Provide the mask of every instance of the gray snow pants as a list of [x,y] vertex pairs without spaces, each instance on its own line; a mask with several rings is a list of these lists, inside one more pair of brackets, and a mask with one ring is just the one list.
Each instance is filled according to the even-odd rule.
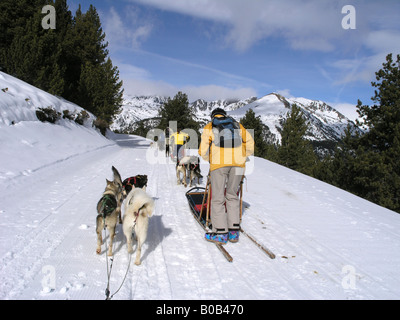
[[[230,229],[239,229],[240,225],[240,200],[237,193],[240,182],[245,171],[245,168],[237,167],[224,167],[211,171],[210,175],[212,195],[211,200],[211,214],[212,232],[217,233],[226,233]],[[226,195],[225,192],[225,186],[226,188]],[[225,208],[225,202],[226,204],[226,211]]]

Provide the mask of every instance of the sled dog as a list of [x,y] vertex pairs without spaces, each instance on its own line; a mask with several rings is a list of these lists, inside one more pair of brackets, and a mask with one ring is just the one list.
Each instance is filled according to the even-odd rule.
[[[186,169],[186,165],[190,159],[190,157],[186,156],[181,159],[182,160],[177,161],[176,168],[177,185],[178,184],[184,184],[185,187],[187,187],[186,176],[187,178]],[[183,176],[182,179],[181,181],[181,172]]]
[[125,204],[125,208],[123,222],[123,231],[127,240],[127,247],[128,253],[133,253],[132,244],[132,232],[134,231],[137,241],[136,256],[135,265],[141,265],[141,248],[147,237],[148,225],[148,221],[154,210],[154,200],[150,197],[147,194],[143,189],[138,188],[134,188],[127,197]]
[[[186,188],[187,186],[186,178],[189,177],[190,181],[190,186],[192,186],[192,183],[195,178],[197,178],[199,183],[199,178],[203,178],[202,177],[201,173],[200,175],[199,158],[195,156],[185,156],[178,162],[176,168],[177,182],[178,186],[179,184],[183,183]],[[181,172],[183,176],[182,181],[182,182],[180,176]]]
[[199,179],[204,177],[201,174],[200,165],[200,161],[199,157],[191,157],[191,159],[188,165],[187,166],[189,179],[190,183],[190,187],[192,187],[193,180],[194,181],[197,177],[197,182],[199,185]]
[[133,187],[134,188],[141,188],[144,190],[146,190],[148,179],[147,175],[136,175],[136,176],[125,179],[122,184],[123,188],[125,192],[125,197],[129,194]]
[[117,169],[113,165],[112,169],[114,176],[113,182],[106,179],[106,187],[102,197],[99,201],[97,205],[97,209],[98,215],[96,221],[97,245],[96,253],[99,254],[101,253],[102,237],[102,231],[104,227],[104,222],[108,230],[110,237],[110,242],[108,250],[108,255],[111,256],[112,254],[113,241],[115,234],[115,230],[118,219],[120,223],[122,223],[121,216],[121,207],[124,197],[122,187],[122,182],[121,177]]

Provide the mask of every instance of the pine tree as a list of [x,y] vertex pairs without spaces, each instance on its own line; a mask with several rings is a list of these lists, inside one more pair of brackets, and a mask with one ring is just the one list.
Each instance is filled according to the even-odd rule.
[[82,81],[82,77],[88,76],[88,69],[97,70],[96,66],[103,64],[108,54],[107,47],[107,43],[104,43],[105,35],[102,30],[100,19],[95,8],[91,5],[86,13],[82,13],[80,5],[77,10],[73,22],[73,27],[66,36],[65,48],[68,64],[66,71],[66,76],[68,83],[66,91],[67,98],[81,106],[86,105],[89,111],[93,110],[92,104],[84,94],[87,94],[87,88],[80,88]]
[[372,86],[376,88],[374,97],[371,99],[375,104],[371,106],[363,105],[361,101],[358,102],[358,112],[364,121],[369,130],[358,139],[358,151],[356,159],[355,172],[355,180],[351,190],[369,200],[396,211],[400,212],[400,135],[400,55],[397,55],[396,61],[393,61],[393,55],[389,54],[383,64],[383,68],[376,72],[376,82],[371,82]]
[[325,174],[322,180],[329,183],[354,193],[356,188],[354,183],[356,174],[355,167],[357,160],[357,154],[360,153],[359,144],[359,140],[360,136],[358,132],[354,133],[353,132],[350,126],[348,126],[342,139],[338,144],[333,158],[324,160],[325,166],[324,165]]
[[86,109],[110,124],[112,121],[114,116],[119,112],[122,99],[123,91],[121,90],[122,84],[119,80],[119,73],[116,67],[113,67],[111,60],[109,58],[105,63],[97,65],[93,65],[89,62],[86,62],[81,73],[81,76],[79,84],[79,90],[82,95],[81,102]]
[[181,129],[181,130],[186,128],[195,130],[197,133],[199,129],[199,125],[194,119],[194,115],[192,111],[189,106],[189,103],[187,95],[181,92],[178,92],[173,99],[169,98],[165,104],[160,108],[159,115],[161,119],[159,126],[159,128],[163,130],[169,126],[170,121],[177,121],[177,127]]
[[15,75],[13,68],[10,65],[12,60],[10,47],[14,40],[24,35],[26,25],[33,16],[38,13],[38,9],[40,9],[46,4],[47,0],[1,0],[0,5],[0,69],[4,72]]
[[397,59],[394,63],[392,54],[388,54],[382,69],[376,72],[376,82],[371,82],[372,86],[376,88],[372,106],[364,105],[359,101],[357,107],[361,119],[357,121],[359,125],[363,122],[367,129],[364,134],[353,134],[348,130],[342,142],[336,151],[331,166],[334,173],[332,181],[336,185],[357,195],[390,209],[400,212],[400,166],[399,162],[400,156],[400,55],[397,55]]
[[[107,43],[105,41],[105,35],[102,29],[100,19],[94,6],[90,6],[87,12],[82,14],[80,6],[74,18],[68,8],[66,0],[1,0],[0,5],[0,25],[5,32],[0,33],[0,68],[4,71],[48,92],[61,96],[85,108],[96,116],[101,117],[100,124],[110,123],[120,108],[122,101],[122,83],[119,79],[119,72],[108,57]],[[43,29],[42,24],[43,15],[42,8],[48,4],[54,6],[56,14],[56,29]]]
[[306,122],[302,115],[300,108],[294,104],[286,119],[283,122],[282,129],[280,130],[281,136],[281,143],[277,151],[277,162],[287,167],[312,176],[314,168],[316,162],[316,158],[310,141],[306,140],[305,137],[308,127]]

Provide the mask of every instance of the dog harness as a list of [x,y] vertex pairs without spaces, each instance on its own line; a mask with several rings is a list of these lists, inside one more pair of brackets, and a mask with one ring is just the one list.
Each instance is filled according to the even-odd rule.
[[[124,185],[126,184],[132,186],[132,185],[136,184],[136,176],[132,177],[125,179],[123,183]],[[133,179],[133,184],[131,182]]]
[[100,204],[101,202],[100,212],[103,216],[104,217],[109,216],[117,207],[117,202],[116,198],[113,195],[107,194],[100,199],[98,204]]

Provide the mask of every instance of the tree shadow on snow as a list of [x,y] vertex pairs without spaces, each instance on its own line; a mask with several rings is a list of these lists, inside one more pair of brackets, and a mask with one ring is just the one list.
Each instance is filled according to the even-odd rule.
[[123,134],[119,134],[112,137],[112,138],[120,147],[127,148],[146,149],[150,146],[150,141],[143,138],[131,135]]

